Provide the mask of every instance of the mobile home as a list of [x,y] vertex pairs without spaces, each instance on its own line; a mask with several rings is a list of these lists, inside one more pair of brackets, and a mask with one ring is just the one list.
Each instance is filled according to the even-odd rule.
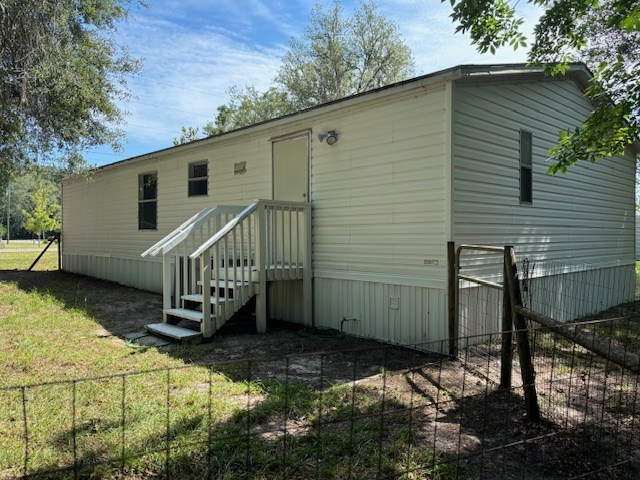
[[[585,66],[575,63],[563,77],[547,77],[541,69],[522,65],[457,66],[249,127],[96,168],[90,181],[80,176],[63,182],[62,269],[163,293],[165,313],[158,323],[168,325],[184,318],[200,322],[200,333],[209,337],[242,305],[255,296],[259,331],[267,327],[267,317],[342,330],[354,335],[409,345],[447,338],[447,242],[516,246],[519,253],[538,260],[555,259],[575,265],[588,264],[634,281],[635,239],[635,150],[593,163],[579,162],[565,175],[548,176],[548,152],[561,131],[579,125],[592,108],[583,91],[591,76]],[[632,298],[611,297],[604,308]]]

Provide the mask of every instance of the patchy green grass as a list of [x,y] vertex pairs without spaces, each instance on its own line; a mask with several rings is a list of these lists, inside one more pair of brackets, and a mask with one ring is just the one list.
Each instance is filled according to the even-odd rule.
[[[27,270],[40,253],[44,247],[43,245],[40,250],[27,252],[7,250],[0,250],[0,270]],[[58,262],[57,249],[56,245],[52,245],[43,256],[36,265],[33,270],[38,271],[57,270],[58,266]]]
[[[3,340],[0,367],[0,479],[16,478],[26,472],[41,478],[103,478],[107,479],[168,477],[173,479],[210,478],[348,478],[369,479],[379,474],[408,479],[451,478],[453,470],[427,445],[417,443],[408,427],[410,411],[395,399],[381,397],[380,389],[363,385],[331,385],[321,391],[301,383],[282,383],[276,380],[245,382],[242,363],[220,370],[190,364],[155,349],[129,349],[121,339],[95,335],[101,327],[86,310],[70,307],[50,293],[22,290],[12,283],[0,281],[0,336]],[[381,422],[381,411],[388,412]]]
[[[12,240],[7,244],[6,240],[2,240],[0,243],[0,251],[5,250],[28,249],[41,250],[45,247],[49,240],[44,240],[39,242],[39,244],[37,240]],[[54,249],[54,246],[50,247]]]

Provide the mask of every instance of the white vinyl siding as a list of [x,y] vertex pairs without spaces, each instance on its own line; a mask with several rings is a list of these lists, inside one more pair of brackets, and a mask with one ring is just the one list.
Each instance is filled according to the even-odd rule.
[[[402,97],[314,124],[314,132],[332,130],[338,133],[339,141],[332,147],[312,136],[311,198],[313,203],[314,319],[317,325],[339,329],[353,335],[404,344],[414,344],[446,338],[446,303],[447,179],[447,142],[448,134],[446,84],[406,93]],[[356,320],[342,322],[344,318]]]
[[[141,253],[200,209],[218,204],[246,205],[256,198],[269,198],[271,193],[270,143],[261,137],[247,135],[242,141],[221,143],[215,147],[215,162],[209,162],[209,195],[189,197],[185,173],[188,164],[202,160],[209,152],[205,149],[197,149],[186,154],[175,151],[167,154],[99,169],[87,180],[81,177],[65,180],[63,187],[63,270],[86,274],[149,290],[161,291],[160,258],[140,258]],[[138,174],[152,171],[158,173],[157,230],[138,230]],[[247,172],[242,175],[234,175],[234,164],[239,158],[247,161]],[[157,280],[149,280],[157,274]],[[127,259],[121,266],[115,266]]]
[[[322,326],[334,328],[359,337],[374,338],[404,345],[414,345],[446,339],[447,335],[446,310],[447,306],[445,290],[393,284],[384,282],[379,282],[316,278],[314,282],[314,316]],[[430,345],[429,350],[440,350],[435,345]],[[443,345],[445,350],[449,345]]]
[[445,185],[446,167],[445,142],[447,126],[445,120],[446,98],[444,85],[438,85],[370,108],[339,116],[318,126],[318,131],[336,130],[340,140],[332,147],[312,136],[311,198],[313,203],[314,249],[314,276],[355,280],[388,281],[392,278],[394,283],[444,288],[446,265],[446,198]]
[[636,260],[640,260],[640,215],[636,214],[635,220],[636,222],[636,230],[635,228],[636,234],[635,240],[636,250]]
[[[591,106],[573,81],[540,81],[528,83],[457,85],[454,91],[453,133],[454,177],[454,238],[456,242],[496,245],[515,245],[519,255],[528,256],[531,260],[554,259],[574,265],[583,264],[618,265],[633,262],[634,171],[635,163],[630,153],[626,158],[602,159],[595,163],[579,162],[570,168],[567,174],[548,175],[548,151],[557,141],[558,131],[576,126],[590,113]],[[533,139],[533,205],[519,205],[519,130],[531,131]]]

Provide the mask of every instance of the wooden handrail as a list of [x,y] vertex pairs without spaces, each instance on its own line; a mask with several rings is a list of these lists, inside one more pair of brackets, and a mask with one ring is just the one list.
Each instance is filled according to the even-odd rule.
[[301,209],[310,207],[310,204],[306,203],[279,201],[256,199],[233,219],[229,222],[212,237],[204,243],[189,256],[192,260],[202,255],[202,253],[217,243],[233,230],[235,227],[247,218],[260,206],[282,208],[299,208]]
[[161,249],[164,244],[165,244],[173,237],[189,226],[193,222],[206,212],[213,210],[215,207],[211,208],[206,208],[202,210],[194,215],[156,243],[140,255],[143,257],[150,255],[155,256]]
[[231,231],[234,229],[237,224],[245,219],[255,211],[260,201],[256,200],[242,211],[242,212],[229,222],[212,237],[204,243],[189,256],[192,260],[202,255],[202,253],[210,248],[217,243]]
[[203,209],[182,224],[151,247],[141,254],[142,258],[148,255],[155,256],[161,252],[166,253],[181,242],[195,229],[214,216],[224,214],[235,214],[243,207],[230,205],[217,205],[217,206]]

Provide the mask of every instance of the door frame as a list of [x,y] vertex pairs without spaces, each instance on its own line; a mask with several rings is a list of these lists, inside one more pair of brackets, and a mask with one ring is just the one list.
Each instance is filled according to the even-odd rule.
[[269,138],[269,142],[271,143],[271,199],[275,201],[275,176],[274,153],[274,145],[276,142],[290,140],[303,137],[306,137],[307,141],[307,183],[306,187],[307,195],[306,203],[311,203],[311,186],[310,182],[311,172],[311,129],[303,129],[305,130],[300,130],[286,134]]

